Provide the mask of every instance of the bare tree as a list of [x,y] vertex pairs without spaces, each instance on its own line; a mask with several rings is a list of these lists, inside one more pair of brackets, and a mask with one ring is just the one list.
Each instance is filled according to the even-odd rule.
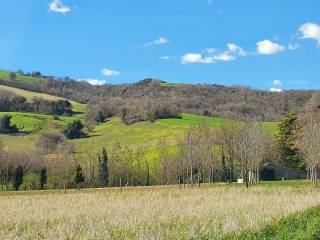
[[320,124],[311,116],[309,116],[309,119],[305,119],[304,125],[298,138],[298,145],[300,149],[300,150],[303,154],[308,165],[310,172],[310,176],[312,183],[313,187],[317,187],[318,170],[320,162]]
[[236,146],[237,137],[239,129],[239,123],[238,123],[234,121],[224,121],[216,132],[216,137],[218,145],[219,143],[219,148],[222,159],[226,159],[229,169],[229,182],[233,182],[234,180],[236,150],[235,146]]
[[250,124],[249,135],[250,139],[249,160],[249,180],[250,184],[257,184],[259,181],[260,175],[259,177],[260,168],[261,166],[267,151],[266,149],[267,145],[267,142],[266,137],[262,129],[260,124],[256,122],[251,122]]
[[259,179],[259,173],[261,164],[265,155],[265,138],[261,127],[258,123],[250,121],[241,122],[238,134],[236,135],[237,139],[235,143],[235,148],[239,166],[241,170],[241,173],[246,183],[246,186],[249,187],[249,184],[257,183]]
[[167,141],[163,138],[159,140],[158,144],[159,154],[159,158],[161,167],[160,172],[160,178],[161,184],[166,185],[170,184],[169,183],[169,172],[170,156],[168,146],[169,148]]

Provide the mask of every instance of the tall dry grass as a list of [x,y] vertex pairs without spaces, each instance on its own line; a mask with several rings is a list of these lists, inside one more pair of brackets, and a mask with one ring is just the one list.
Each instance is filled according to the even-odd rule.
[[320,204],[320,192],[308,188],[280,187],[254,187],[250,189],[239,187],[225,187],[188,188],[181,190],[175,187],[134,188],[121,190],[101,190],[73,192],[65,195],[61,193],[54,193],[0,196],[0,239],[189,239],[203,237],[214,239],[219,238],[224,234],[250,228],[256,228],[273,219]]

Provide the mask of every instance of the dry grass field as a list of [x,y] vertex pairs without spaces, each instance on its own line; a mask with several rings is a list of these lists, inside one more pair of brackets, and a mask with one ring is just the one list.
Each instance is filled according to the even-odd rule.
[[250,229],[258,229],[266,223],[288,215],[320,204],[320,194],[318,190],[313,190],[306,186],[259,186],[246,189],[241,186],[216,185],[199,188],[192,188],[180,189],[176,186],[170,187],[129,188],[121,190],[117,189],[73,190],[63,195],[63,191],[49,192],[0,193],[0,239],[152,239],[218,239],[227,234]]

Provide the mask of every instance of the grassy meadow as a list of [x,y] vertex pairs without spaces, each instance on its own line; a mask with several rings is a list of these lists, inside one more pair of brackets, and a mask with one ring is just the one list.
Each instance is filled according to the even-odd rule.
[[[156,147],[160,138],[165,138],[170,145],[174,145],[177,137],[184,133],[189,128],[204,120],[208,121],[213,128],[218,128],[225,119],[212,117],[206,117],[189,114],[182,114],[182,119],[161,119],[154,122],[142,122],[131,125],[126,125],[118,118],[109,119],[106,123],[99,125],[90,133],[88,138],[79,139],[73,141],[78,148],[83,152],[94,150],[106,146],[111,146],[114,142],[118,141],[123,144],[135,147],[141,145],[146,144],[151,148]],[[82,119],[82,114],[71,117],[60,117],[59,120],[54,120],[52,116],[40,114],[26,113],[0,113],[0,116],[7,114],[12,116],[12,123],[17,125],[20,130],[26,134],[18,135],[8,135],[0,134],[1,139],[8,150],[13,149],[22,151],[26,149],[33,149],[37,140],[42,133],[50,131],[57,131],[63,127],[68,123],[76,119]],[[263,122],[262,125],[266,133],[273,135],[277,132],[277,122]]]
[[[25,76],[18,73],[17,72],[16,80],[19,81],[23,81],[29,83],[37,83],[44,79],[42,78],[29,76]],[[8,71],[0,70],[0,79],[7,80],[11,78],[9,76],[10,72],[11,71]]]
[[[138,187],[119,189],[99,189],[69,190],[67,194],[63,194],[63,191],[25,192],[16,193],[10,192],[0,193],[0,239],[222,239],[294,239],[292,238],[262,238],[268,228],[272,227],[282,231],[288,229],[288,222],[281,223],[280,219],[320,205],[320,194],[318,190],[314,190],[307,186],[305,182],[288,184],[285,182],[281,184],[257,186],[247,189],[243,186],[219,184],[202,187],[187,187],[180,190],[178,186],[156,187]],[[310,225],[313,220],[319,222],[319,213],[316,218],[308,218]],[[308,228],[315,231],[314,223]],[[266,224],[270,225],[267,229],[263,228]]]

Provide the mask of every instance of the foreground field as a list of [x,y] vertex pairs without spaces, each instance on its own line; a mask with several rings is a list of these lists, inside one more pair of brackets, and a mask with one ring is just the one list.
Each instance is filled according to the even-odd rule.
[[320,193],[316,190],[312,190],[303,184],[295,186],[287,185],[270,186],[270,185],[254,187],[247,189],[241,186],[216,185],[199,188],[192,188],[180,189],[176,186],[168,187],[132,188],[122,189],[109,189],[72,191],[65,195],[61,192],[28,192],[20,194],[10,193],[1,193],[0,198],[0,239],[216,239],[249,230],[258,230],[267,223],[291,214],[320,204]]

